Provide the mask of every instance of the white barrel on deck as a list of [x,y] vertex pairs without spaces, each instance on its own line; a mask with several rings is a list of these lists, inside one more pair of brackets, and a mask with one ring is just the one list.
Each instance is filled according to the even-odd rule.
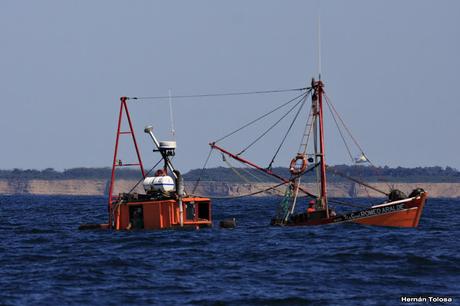
[[168,176],[156,176],[154,177],[148,177],[144,179],[143,184],[144,189],[146,192],[153,191],[169,192],[175,190],[175,185],[174,180],[172,177]]

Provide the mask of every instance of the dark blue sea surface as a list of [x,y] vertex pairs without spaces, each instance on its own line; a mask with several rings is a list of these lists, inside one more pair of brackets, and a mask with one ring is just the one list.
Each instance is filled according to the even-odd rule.
[[[460,200],[445,200],[429,199],[417,229],[371,227],[354,224],[340,224],[316,227],[281,228],[268,226],[279,198],[256,198],[233,200],[217,200],[213,201],[214,228],[201,230],[127,231],[118,232],[105,230],[80,231],[76,228],[82,223],[106,223],[106,198],[98,197],[0,196],[0,305],[7,305],[176,305],[180,304],[227,305],[400,305],[400,296],[442,296],[455,298],[453,304],[459,304],[460,282],[460,231],[457,213],[460,207]],[[236,217],[238,225],[236,229],[220,229],[217,221],[228,217]]]

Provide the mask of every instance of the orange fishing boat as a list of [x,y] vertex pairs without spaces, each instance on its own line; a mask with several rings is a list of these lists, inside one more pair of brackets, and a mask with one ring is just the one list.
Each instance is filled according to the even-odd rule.
[[[153,126],[147,126],[144,131],[152,140],[156,148],[153,152],[158,152],[161,156],[160,160],[150,171],[145,172],[127,104],[128,98],[123,96],[121,100],[110,184],[108,194],[108,209],[109,215],[108,224],[82,224],[79,229],[86,229],[99,228],[120,230],[143,229],[158,229],[191,228],[196,229],[212,226],[211,199],[204,197],[189,196],[184,187],[184,182],[181,174],[172,164],[171,157],[175,155],[176,141],[158,141],[153,132]],[[138,167],[140,171],[140,181],[126,193],[114,194],[116,182],[116,169],[122,167]],[[133,143],[138,161],[134,163],[126,163],[118,158],[119,141],[121,135],[130,135]],[[121,131],[123,115],[126,116],[129,130]],[[144,193],[134,192],[137,186],[142,183]],[[163,163],[159,170],[154,168]],[[148,175],[153,172],[153,176]]]
[[[427,198],[427,192],[420,188],[415,189],[407,198],[400,190],[392,190],[388,193],[375,188],[370,185],[355,179],[351,178],[354,182],[377,191],[388,196],[390,198],[383,203],[359,210],[341,214],[339,215],[329,208],[329,203],[327,195],[326,164],[325,158],[323,105],[324,89],[324,85],[321,80],[317,81],[313,80],[311,88],[312,92],[312,122],[315,126],[313,130],[319,134],[314,138],[319,140],[319,148],[314,155],[317,159],[319,176],[320,193],[311,204],[309,208],[306,212],[298,213],[294,213],[295,203],[295,196],[291,203],[290,207],[286,210],[279,212],[277,217],[271,220],[272,225],[285,225],[289,226],[310,225],[316,225],[333,223],[352,222],[365,225],[399,227],[417,227]],[[297,154],[296,158],[292,160],[290,167],[291,175],[298,176],[306,171],[306,158],[305,151]],[[299,179],[295,178],[292,182],[290,188],[293,190],[299,190]],[[361,154],[356,162],[369,162],[366,156],[361,150]],[[298,162],[300,158],[302,162],[299,169]]]
[[[278,208],[276,215],[271,221],[271,225],[282,226],[309,226],[335,223],[352,222],[365,225],[399,227],[417,227],[419,223],[427,197],[427,192],[420,188],[413,190],[409,196],[398,190],[383,191],[369,184],[336,171],[332,169],[334,174],[341,176],[387,197],[388,199],[376,205],[364,206],[328,198],[327,193],[327,171],[324,136],[324,121],[323,102],[325,101],[329,108],[350,156],[354,163],[367,163],[373,166],[328,98],[325,94],[324,85],[321,80],[316,81],[313,79],[310,87],[296,89],[303,91],[301,95],[285,103],[214,142],[210,143],[211,148],[217,150],[222,154],[261,172],[280,180],[280,184],[276,185],[265,190],[271,190],[287,184],[285,195]],[[244,152],[267,134],[280,120],[286,117],[291,111],[296,114],[275,154],[267,167],[262,167],[244,158]],[[295,104],[276,123],[237,154],[233,154],[216,143],[251,125],[261,119],[294,101]],[[285,140],[308,98],[312,99],[311,104],[298,152],[289,164],[290,177],[284,177],[272,170],[272,165]],[[316,171],[317,194],[307,190],[301,183],[301,178],[311,171]],[[360,157],[353,158],[340,127],[339,122],[359,149]],[[361,208],[358,210],[344,211],[338,214],[330,204]],[[302,194],[309,198],[309,202],[302,198]],[[301,207],[308,203],[307,209]],[[308,142],[313,137],[313,143]],[[307,147],[311,150],[309,154]]]

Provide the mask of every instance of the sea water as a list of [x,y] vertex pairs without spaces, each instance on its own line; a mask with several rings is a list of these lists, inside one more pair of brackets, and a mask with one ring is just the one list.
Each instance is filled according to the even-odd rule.
[[[233,200],[215,200],[213,204],[214,228],[201,230],[125,231],[118,232],[105,230],[79,231],[78,226],[83,223],[107,223],[106,197],[32,196],[0,196],[0,305],[176,305],[180,304],[225,305],[257,304],[262,305],[363,305],[400,305],[405,297],[451,297],[454,305],[460,302],[460,232],[457,214],[460,207],[460,200],[428,199],[418,229],[408,229],[364,226],[353,224],[340,224],[315,227],[296,227],[290,228],[270,227],[269,222],[275,211],[279,198],[252,198]],[[237,229],[219,229],[218,220],[231,217],[237,218]]]

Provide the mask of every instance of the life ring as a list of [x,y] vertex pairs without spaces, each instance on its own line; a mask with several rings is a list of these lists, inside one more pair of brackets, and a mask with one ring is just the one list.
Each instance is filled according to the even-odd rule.
[[[307,166],[307,160],[305,155],[303,154],[297,154],[297,156],[291,160],[290,166],[289,169],[292,175],[298,175],[302,173],[306,170]],[[300,166],[299,168],[298,161],[300,160],[302,162]]]

